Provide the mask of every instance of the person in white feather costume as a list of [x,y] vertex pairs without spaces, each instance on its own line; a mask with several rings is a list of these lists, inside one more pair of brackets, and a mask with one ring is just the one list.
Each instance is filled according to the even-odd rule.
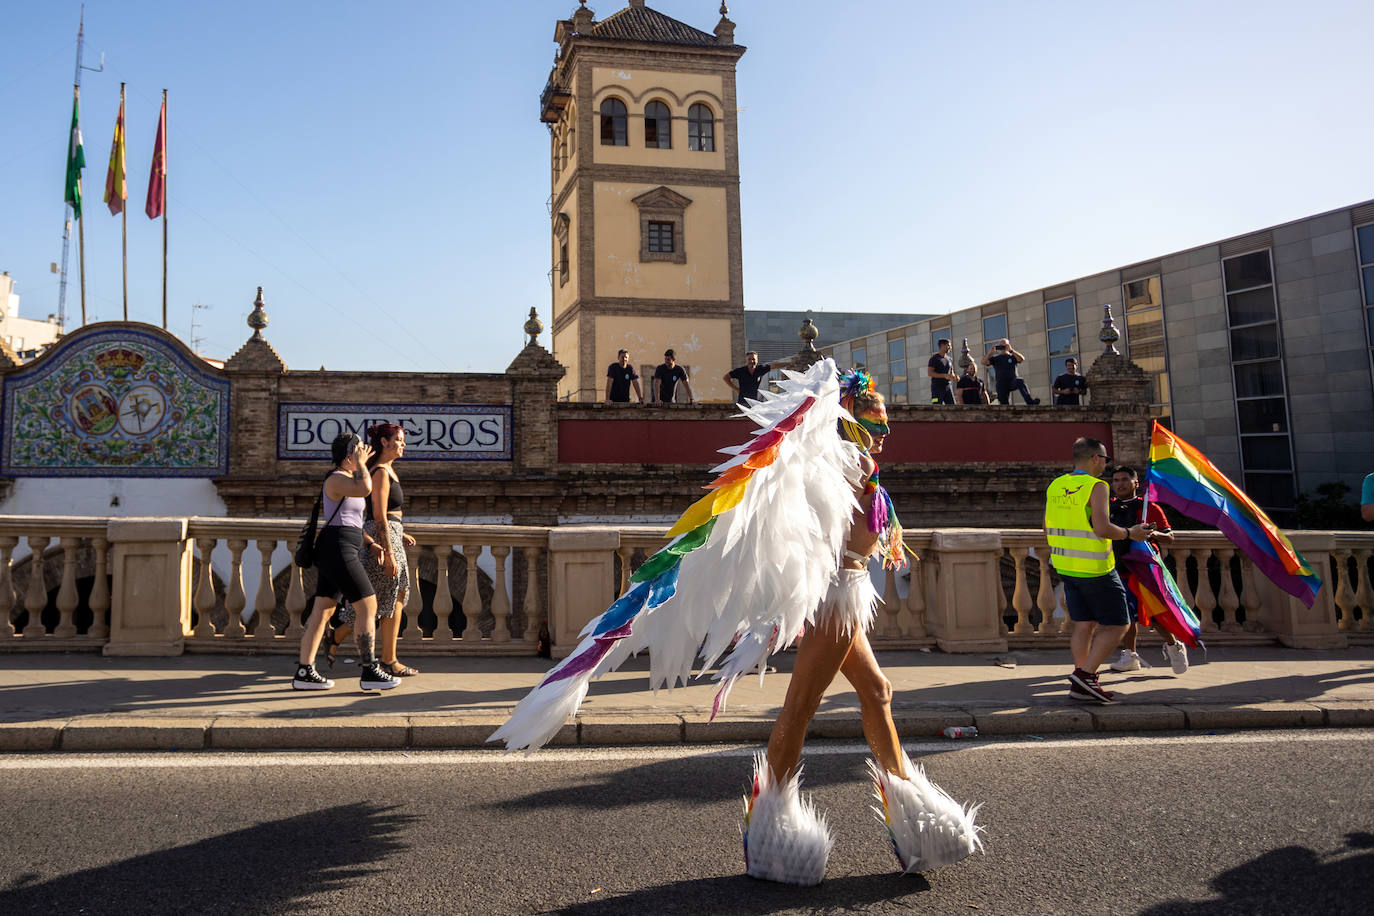
[[821,881],[832,842],[823,817],[799,793],[801,751],[807,726],[835,673],[844,673],[860,697],[865,734],[878,762],[872,767],[883,818],[903,871],[914,872],[953,862],[981,848],[973,810],[961,807],[923,775],[902,750],[890,710],[891,690],[866,639],[877,598],[866,570],[875,551],[889,564],[904,564],[901,530],[871,455],[880,452],[888,431],[885,408],[866,372],[837,373],[833,360],[823,359],[804,373],[786,371],[780,392],[741,404],[741,413],[759,426],[750,442],[720,450],[732,457],[714,470],[720,475],[669,532],[670,543],[634,571],[630,587],[601,615],[584,627],[582,642],[531,691],[490,739],[504,741],[509,750],[537,748],[547,743],[585,698],[588,682],[642,649],[651,651],[650,680],[652,688],[685,682],[699,654],[705,671],[729,651],[715,678],[722,683],[712,713],[720,711],[733,683],[747,672],[763,672],[767,655],[801,641],[785,703],[765,753],[757,756],[752,792],[745,800],[744,841],[747,873],[756,877],[804,885]]

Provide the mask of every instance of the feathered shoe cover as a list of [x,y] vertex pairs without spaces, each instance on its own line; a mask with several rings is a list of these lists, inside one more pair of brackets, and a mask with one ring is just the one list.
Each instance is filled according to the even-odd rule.
[[752,792],[744,801],[744,817],[743,840],[747,874],[756,878],[803,886],[816,885],[822,881],[833,842],[824,818],[809,799],[802,799],[799,792],[800,766],[792,777],[779,786],[774,780],[764,752],[756,754]]
[[981,828],[973,823],[979,806],[962,807],[927,777],[922,767],[914,764],[902,750],[902,759],[909,778],[901,779],[891,774],[871,758],[867,762],[875,783],[875,795],[883,807],[874,806],[873,811],[884,822],[903,873],[912,874],[954,863],[982,849]]

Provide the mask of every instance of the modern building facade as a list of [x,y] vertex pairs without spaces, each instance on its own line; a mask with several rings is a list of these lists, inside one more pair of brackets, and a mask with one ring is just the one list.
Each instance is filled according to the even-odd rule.
[[6,270],[0,276],[0,340],[14,354],[12,359],[23,360],[32,359],[62,336],[64,328],[54,315],[43,320],[19,317],[19,296],[14,290],[15,282]]
[[996,301],[843,341],[823,349],[842,364],[866,364],[893,402],[923,404],[929,392],[925,366],[938,338],[951,338],[956,362],[965,338],[972,357],[980,360],[994,340],[1007,336],[1026,359],[1020,371],[1034,394],[1048,401],[1051,384],[1069,356],[1077,356],[1084,372],[1102,348],[1097,339],[1106,306],[1111,306],[1123,351],[1152,376],[1154,415],[1206,453],[1222,470],[1238,481],[1257,502],[1283,516],[1294,507],[1297,495],[1338,480],[1358,492],[1360,480],[1374,469],[1374,201],[1369,201]]
[[875,333],[899,325],[934,316],[891,313],[868,313],[808,309],[804,310],[745,310],[746,350],[758,352],[761,362],[768,362],[783,359],[796,353],[800,348],[799,332],[805,320],[811,320],[818,333],[813,345],[819,348],[840,341]]
[[698,400],[728,400],[730,392],[721,377],[744,356],[744,334],[735,67],[746,48],[734,43],[734,24],[723,14],[712,32],[704,32],[631,0],[628,7],[598,21],[584,3],[554,30],[559,53],[541,98],[541,118],[550,129],[553,356],[569,370],[559,386],[560,400],[598,401],[604,386],[604,371],[621,347],[629,350],[634,363],[651,371],[670,347],[690,373]]

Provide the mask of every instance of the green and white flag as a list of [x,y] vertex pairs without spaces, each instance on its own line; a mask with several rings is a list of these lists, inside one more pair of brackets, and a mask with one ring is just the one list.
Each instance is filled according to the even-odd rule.
[[86,166],[79,123],[79,89],[74,89],[73,110],[69,143],[64,201],[72,206],[76,218],[80,219],[82,215],[81,184],[81,170]]

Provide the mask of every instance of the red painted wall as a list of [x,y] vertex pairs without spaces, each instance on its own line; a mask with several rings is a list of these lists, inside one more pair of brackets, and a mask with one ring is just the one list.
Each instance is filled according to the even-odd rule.
[[[895,422],[882,459],[885,464],[965,463],[986,462],[1071,464],[1071,444],[1079,435],[1098,438],[1112,448],[1111,423],[1087,421],[986,421],[972,422]],[[726,459],[715,449],[745,441],[753,425],[744,420],[684,419],[662,416],[642,419],[563,418],[559,420],[558,461],[562,464],[595,464],[714,465]]]

